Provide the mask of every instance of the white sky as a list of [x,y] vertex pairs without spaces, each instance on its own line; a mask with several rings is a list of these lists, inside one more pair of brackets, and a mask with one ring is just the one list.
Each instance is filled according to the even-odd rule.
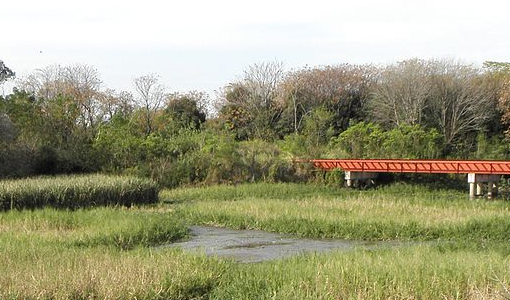
[[20,76],[52,64],[66,65],[76,63],[88,64],[97,68],[105,85],[118,90],[132,90],[132,78],[150,73],[159,74],[164,84],[172,91],[202,90],[211,93],[237,78],[248,65],[268,61],[282,61],[288,69],[310,66],[345,63],[369,63],[386,64],[409,58],[456,58],[466,62],[480,64],[485,60],[510,61],[510,0],[473,1],[469,0],[363,0],[339,1],[321,0],[295,1],[261,0],[254,1],[206,0],[158,1],[102,0],[73,1],[69,0],[17,0],[3,2],[0,6],[0,59]]

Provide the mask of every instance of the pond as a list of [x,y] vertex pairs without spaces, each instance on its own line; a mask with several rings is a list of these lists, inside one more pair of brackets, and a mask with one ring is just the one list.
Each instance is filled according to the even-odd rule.
[[348,251],[358,248],[369,249],[373,249],[377,247],[393,247],[403,244],[399,242],[372,242],[329,239],[310,239],[291,237],[286,235],[256,230],[235,230],[217,227],[197,226],[190,227],[191,238],[186,241],[171,244],[170,247],[179,247],[185,250],[200,252],[213,256],[228,257],[232,258],[238,262],[247,263],[259,262],[283,258],[304,253],[317,253],[335,250],[341,250]]

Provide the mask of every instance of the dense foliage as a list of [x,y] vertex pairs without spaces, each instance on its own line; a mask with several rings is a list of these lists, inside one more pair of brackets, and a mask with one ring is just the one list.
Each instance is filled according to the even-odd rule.
[[307,167],[293,164],[295,158],[435,158],[508,159],[510,155],[508,139],[510,68],[508,63],[488,62],[481,68],[451,60],[429,60],[412,59],[385,66],[344,64],[300,69],[286,72],[281,63],[265,63],[249,66],[240,79],[226,86],[215,100],[201,92],[169,93],[154,74],[142,76],[134,80],[134,94],[104,89],[97,70],[87,65],[50,66],[18,80],[14,92],[0,99],[0,177],[15,177],[94,172],[105,172],[149,177],[168,187],[201,183],[234,183],[250,181],[296,181],[309,179],[313,175]]

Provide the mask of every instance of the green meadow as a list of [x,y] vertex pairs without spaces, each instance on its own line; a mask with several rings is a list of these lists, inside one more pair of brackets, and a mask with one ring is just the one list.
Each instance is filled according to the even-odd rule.
[[[74,208],[59,208],[53,207],[5,210],[0,213],[0,299],[507,299],[510,295],[510,202],[500,200],[468,199],[465,191],[432,189],[421,185],[395,184],[367,190],[356,190],[320,185],[259,183],[186,188],[160,191],[157,203],[103,205],[101,200],[94,206]],[[304,237],[380,241],[407,241],[406,246],[390,248],[359,249],[318,254],[312,253],[263,263],[241,264],[227,258],[216,258],[161,246],[189,238],[188,226],[199,224],[244,229],[258,229]]]

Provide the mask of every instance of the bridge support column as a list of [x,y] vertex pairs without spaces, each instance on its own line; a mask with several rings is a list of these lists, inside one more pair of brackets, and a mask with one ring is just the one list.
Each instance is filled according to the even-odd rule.
[[350,171],[346,171],[345,174],[345,179],[347,187],[352,187],[356,185],[361,181],[366,181],[377,178],[378,173],[374,172],[362,172]]
[[[468,181],[470,188],[469,195],[471,199],[475,198],[477,196],[484,196],[483,191],[483,185],[487,183],[487,198],[491,198],[497,194],[497,185],[502,175],[488,174],[484,174],[468,173]],[[475,191],[475,185],[476,187],[476,194]]]
[[493,183],[489,182],[487,185],[487,196],[490,200],[493,196]]
[[480,182],[477,182],[476,185],[477,189],[476,187],[476,196],[483,196],[483,192],[484,188],[483,190],[484,183]]
[[498,183],[493,183],[493,196],[497,196],[498,194]]
[[476,195],[475,190],[475,183],[473,182],[469,182],[469,195],[470,199],[474,199]]

